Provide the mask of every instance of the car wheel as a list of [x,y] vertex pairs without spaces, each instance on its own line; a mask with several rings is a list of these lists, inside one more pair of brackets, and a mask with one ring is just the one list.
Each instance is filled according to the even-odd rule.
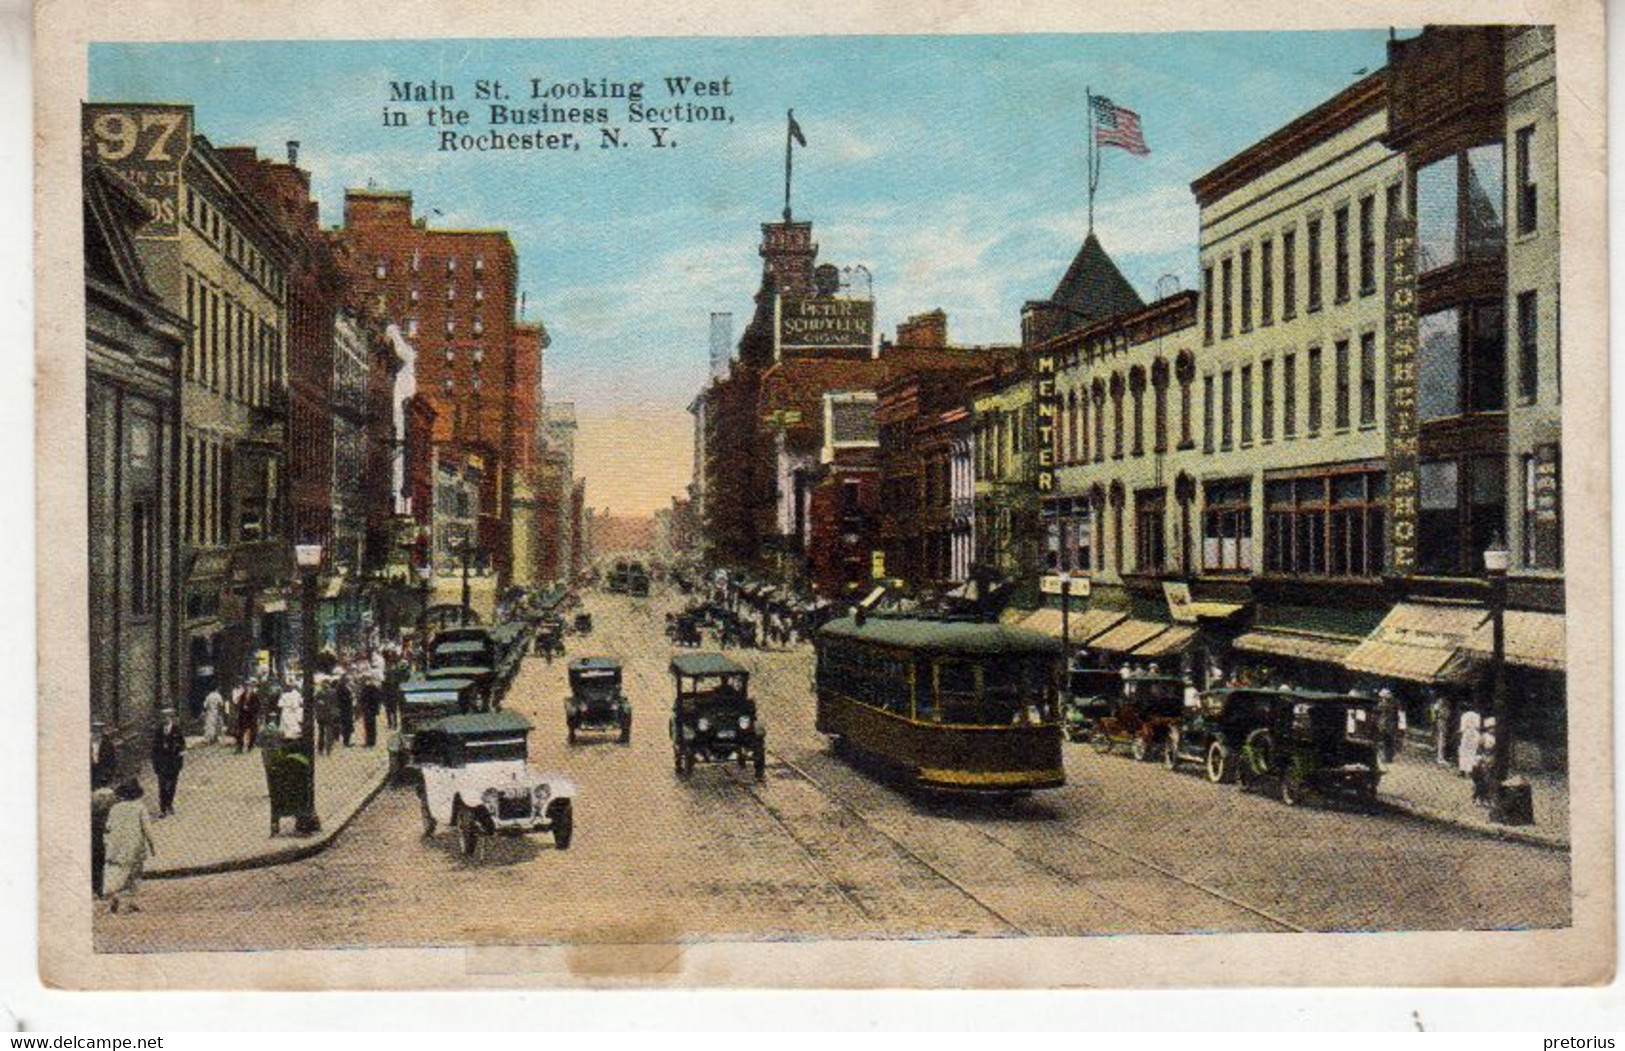
[[1280,795],[1281,801],[1288,806],[1298,806],[1304,801],[1307,787],[1300,777],[1291,774],[1287,774],[1281,778]]
[[1214,741],[1209,746],[1206,757],[1205,772],[1208,780],[1215,784],[1227,783],[1234,779],[1234,763],[1228,748],[1221,741]]
[[555,801],[551,808],[552,812],[551,817],[552,831],[556,849],[561,850],[569,849],[573,836],[573,808],[569,799]]
[[692,772],[694,764],[694,754],[692,750],[682,746],[677,752],[677,771],[679,776],[686,779]]
[[1162,757],[1164,767],[1171,771],[1176,770],[1181,760],[1179,752],[1180,743],[1180,731],[1176,728],[1171,728],[1166,737]]
[[1131,743],[1131,754],[1136,761],[1147,762],[1152,758],[1150,742],[1145,734],[1136,734]]
[[632,723],[632,717],[627,715],[622,718],[620,728],[620,743],[625,744],[629,744],[631,739]]
[[756,780],[760,782],[765,780],[765,774],[766,754],[765,741],[759,739],[754,752],[754,773]]
[[1090,743],[1096,752],[1101,755],[1107,755],[1112,751],[1114,743],[1110,737],[1097,728],[1090,737]]
[[459,836],[459,846],[462,856],[471,856],[475,854],[479,844],[480,831],[477,818],[472,810],[465,808],[459,811],[456,819]]
[[571,722],[567,724],[567,743],[573,745],[577,742],[577,732],[575,723]]
[[420,813],[423,837],[428,838],[433,836],[437,828],[437,822],[430,810],[425,794],[420,791],[419,795]]

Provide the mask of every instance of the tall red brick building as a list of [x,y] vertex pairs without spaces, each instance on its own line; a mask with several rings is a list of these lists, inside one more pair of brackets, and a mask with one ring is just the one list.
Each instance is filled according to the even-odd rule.
[[454,461],[479,490],[477,536],[482,562],[493,566],[503,586],[511,579],[513,540],[510,527],[516,421],[515,416],[517,255],[507,231],[492,229],[431,229],[422,218],[414,218],[410,191],[347,190],[340,238],[345,246],[345,265],[357,291],[377,312],[399,324],[418,351],[416,366],[418,391],[435,409],[433,441],[441,462]]

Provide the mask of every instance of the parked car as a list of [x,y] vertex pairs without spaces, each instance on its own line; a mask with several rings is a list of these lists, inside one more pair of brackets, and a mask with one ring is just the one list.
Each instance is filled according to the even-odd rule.
[[568,741],[574,744],[580,731],[618,731],[620,743],[630,743],[633,716],[632,707],[622,691],[622,667],[619,661],[609,657],[582,657],[571,661],[568,667],[568,678],[572,696],[565,703]]
[[1378,767],[1375,700],[1361,696],[1298,690],[1236,687],[1204,692],[1198,705],[1170,735],[1163,761],[1171,770],[1186,758],[1201,762],[1208,779],[1216,784],[1243,778],[1248,785],[1275,782],[1285,802],[1296,805],[1310,791],[1352,790],[1362,795],[1374,795],[1380,775]]
[[1360,695],[1293,691],[1278,693],[1270,724],[1250,731],[1243,743],[1237,774],[1244,788],[1273,786],[1286,805],[1297,805],[1313,795],[1344,794],[1367,800],[1374,799],[1383,772],[1376,700]]
[[1067,740],[1075,742],[1091,740],[1100,720],[1110,715],[1123,696],[1124,680],[1119,671],[1106,668],[1085,668],[1074,665],[1068,671],[1067,687],[1062,698],[1062,723]]
[[387,740],[391,775],[398,781],[416,766],[413,759],[413,740],[420,727],[449,716],[475,711],[479,704],[479,688],[472,680],[446,676],[435,678],[412,678],[401,683],[401,707],[399,713],[399,730]]
[[757,780],[765,778],[765,729],[748,694],[748,670],[718,653],[703,652],[674,656],[669,667],[675,681],[675,695],[669,729],[674,755],[674,766],[679,777],[688,778],[696,762],[725,762],[733,758],[741,768],[752,762]]
[[482,837],[551,833],[557,849],[568,849],[572,841],[574,785],[565,778],[541,774],[527,763],[530,721],[513,712],[491,712],[446,717],[421,727],[413,739],[413,759],[421,774],[419,797],[424,837],[431,837],[441,825],[457,830],[462,855],[475,855]]
[[1127,744],[1134,758],[1143,762],[1152,760],[1165,747],[1170,731],[1179,726],[1183,718],[1185,680],[1175,676],[1133,675],[1125,680],[1118,674],[1122,694],[1104,715],[1095,720],[1090,743],[1102,754],[1109,753],[1117,744]]

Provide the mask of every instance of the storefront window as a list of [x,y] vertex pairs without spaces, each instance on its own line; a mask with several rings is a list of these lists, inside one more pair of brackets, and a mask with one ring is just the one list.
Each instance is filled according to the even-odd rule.
[[1420,471],[1418,560],[1423,572],[1445,574],[1476,574],[1484,550],[1503,532],[1506,512],[1506,482],[1504,461],[1494,457],[1480,457],[1461,460],[1445,460],[1422,463]]
[[1419,471],[1418,563],[1424,572],[1455,572],[1459,551],[1460,514],[1459,507],[1459,469],[1456,461],[1421,463]]

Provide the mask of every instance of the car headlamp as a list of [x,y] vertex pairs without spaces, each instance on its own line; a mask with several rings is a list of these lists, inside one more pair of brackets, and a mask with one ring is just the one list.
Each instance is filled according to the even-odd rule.
[[704,717],[702,717],[697,720],[697,729],[702,732],[708,731],[710,728],[710,723],[708,719]]
[[741,730],[749,730],[751,723],[751,717],[748,715],[741,715],[738,721],[738,725]]
[[532,795],[536,805],[540,806],[546,803],[550,797],[550,788],[548,784],[544,783],[533,786]]
[[497,809],[498,803],[500,799],[500,792],[494,788],[488,788],[482,794],[482,802],[486,808],[493,811]]

